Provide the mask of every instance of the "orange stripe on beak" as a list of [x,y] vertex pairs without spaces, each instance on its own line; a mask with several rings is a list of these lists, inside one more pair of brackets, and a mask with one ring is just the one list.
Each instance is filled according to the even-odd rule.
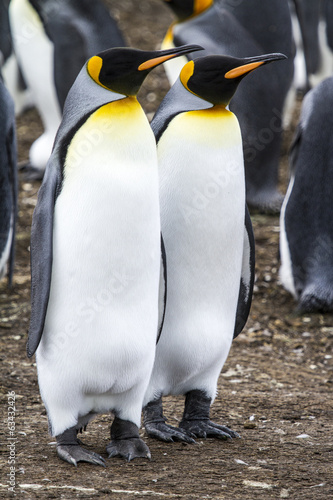
[[234,68],[226,73],[224,76],[227,79],[231,79],[239,77],[255,69],[265,63],[265,61],[260,61],[262,62],[255,62],[244,65]]
[[168,54],[170,55],[161,56],[156,58],[150,59],[142,63],[138,68],[139,71],[147,70],[156,66],[178,55],[179,54]]

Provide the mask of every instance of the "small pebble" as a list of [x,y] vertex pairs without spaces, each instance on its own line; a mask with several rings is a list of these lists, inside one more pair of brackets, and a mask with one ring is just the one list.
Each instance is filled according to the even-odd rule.
[[246,429],[253,429],[257,427],[257,423],[254,421],[245,421],[243,427]]

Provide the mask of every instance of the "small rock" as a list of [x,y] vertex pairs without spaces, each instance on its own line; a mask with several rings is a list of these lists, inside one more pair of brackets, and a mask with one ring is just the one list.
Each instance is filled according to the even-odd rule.
[[321,332],[327,334],[329,336],[333,336],[333,327],[322,327],[321,330]]
[[246,429],[252,429],[257,428],[257,424],[258,425],[255,421],[246,421],[245,423],[244,421],[243,427]]
[[273,488],[271,484],[257,481],[243,480],[243,484],[246,486],[254,487],[256,488],[269,489]]
[[282,489],[280,493],[280,498],[289,498],[289,491],[286,489]]
[[238,464],[245,465],[249,465],[247,463],[239,459],[235,459],[235,462]]

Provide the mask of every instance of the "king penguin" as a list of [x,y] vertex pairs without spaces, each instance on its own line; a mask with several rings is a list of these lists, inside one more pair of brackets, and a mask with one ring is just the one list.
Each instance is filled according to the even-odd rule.
[[[206,56],[187,63],[183,68],[178,79],[162,102],[151,124],[157,141],[159,168],[161,226],[165,249],[167,269],[167,294],[162,332],[157,347],[154,367],[144,401],[144,424],[148,435],[166,441],[179,440],[193,442],[193,437],[214,437],[225,439],[237,436],[235,432],[209,420],[210,406],[216,395],[218,377],[227,357],[233,338],[239,334],[246,322],[251,304],[254,276],[254,241],[251,222],[246,206],[243,153],[240,129],[236,116],[227,107],[241,80],[251,71],[264,64],[286,57],[281,54],[269,54],[251,58],[236,58],[225,56]],[[162,397],[169,394],[186,396],[184,413],[178,429],[167,425],[163,416]]]
[[17,208],[17,183],[16,144],[15,123],[14,104],[0,76],[0,121],[1,125],[0,130],[0,279],[4,276],[8,266],[8,282],[11,286],[14,265],[15,231]]
[[[288,101],[293,99],[294,92],[289,95],[293,77],[293,49],[290,13],[287,0],[274,0],[267,2],[256,0],[238,2],[205,0],[165,0],[176,16],[176,20],[170,27],[162,43],[163,49],[187,43],[198,43],[206,49],[203,55],[229,55],[234,57],[255,56],[264,53],[281,51],[289,57],[279,65],[272,65],[265,71],[260,69],[248,78],[230,102],[230,109],[238,118],[242,133],[245,165],[246,195],[249,208],[262,212],[279,212],[283,197],[278,188],[279,164],[282,138],[284,110]],[[180,72],[180,65],[186,58],[165,64],[170,83],[174,83]],[[195,59],[199,54],[194,54],[191,58]]]
[[36,352],[39,387],[48,415],[50,433],[56,437],[58,456],[75,465],[79,460],[104,465],[104,458],[79,446],[76,433],[97,413],[112,412],[115,416],[111,429],[111,441],[107,448],[109,457],[118,455],[127,459],[150,456],[149,450],[138,434],[143,398],[153,365],[158,325],[158,296],[161,254],[156,145],[149,123],[135,96],[149,71],[169,58],[200,48],[191,46],[165,51],[144,51],[126,48],[109,49],[90,58],[83,67],[69,93],[65,104],[63,117],[39,193],[33,217],[31,237],[31,293],[32,305],[27,351],[29,358]]
[[291,176],[286,196],[282,207],[280,219],[280,254],[281,258],[280,277],[282,284],[296,298],[300,312],[324,312],[333,311],[333,233],[332,210],[333,158],[332,130],[333,124],[332,112],[333,102],[333,77],[329,77],[306,94],[302,106],[300,119],[290,152]]
[[88,58],[101,51],[113,47],[125,47],[126,43],[116,23],[103,3],[98,0],[92,2],[88,0],[11,0],[9,8],[9,15],[15,53],[25,81],[31,92],[32,99],[40,115],[45,131],[32,145],[29,154],[29,163],[22,171],[26,179],[41,179],[54,142],[55,135],[60,123],[65,99],[70,88],[83,65]]

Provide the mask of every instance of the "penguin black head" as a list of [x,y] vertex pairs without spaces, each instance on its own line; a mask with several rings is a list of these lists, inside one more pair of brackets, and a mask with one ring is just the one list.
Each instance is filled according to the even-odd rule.
[[152,69],[170,59],[179,56],[202,49],[202,47],[195,45],[185,45],[173,49],[153,51],[143,51],[138,49],[126,48],[113,48],[99,53],[89,59],[86,65],[88,73],[93,80],[99,85],[114,92],[129,96],[133,96],[137,94],[145,78]]
[[190,92],[203,99],[214,104],[218,104],[227,105],[235,92],[239,83],[246,75],[260,66],[276,60],[286,59],[285,54],[275,53],[259,56],[244,58],[237,58],[223,55],[201,57],[187,63],[183,68],[180,74],[180,79],[185,88]]
[[164,0],[170,7],[178,18],[180,20],[184,20],[190,17],[195,16],[199,14],[209,8],[213,4],[213,0]]

